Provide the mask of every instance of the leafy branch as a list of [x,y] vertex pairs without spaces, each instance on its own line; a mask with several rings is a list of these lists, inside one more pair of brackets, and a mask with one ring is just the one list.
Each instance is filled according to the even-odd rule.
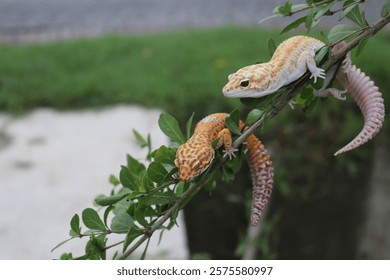
[[203,181],[193,185],[185,192],[184,192],[171,208],[169,208],[167,212],[149,229],[145,231],[143,236],[130,248],[124,253],[123,254],[119,259],[126,259],[140,246],[149,238],[151,237],[156,230],[160,229],[161,226],[171,217],[174,212],[179,210],[183,205],[188,198],[199,190],[206,183]]
[[[142,147],[147,148],[146,163],[127,155],[127,164],[122,166],[118,178],[111,176],[109,180],[113,187],[109,195],[96,197],[95,202],[103,213],[102,219],[97,211],[91,208],[83,209],[80,222],[79,214],[75,214],[70,221],[70,234],[71,238],[60,243],[53,250],[72,239],[79,238],[89,238],[85,250],[85,254],[79,257],[75,257],[70,253],[62,254],[61,259],[105,259],[107,250],[123,245],[122,252],[118,258],[118,252],[114,253],[114,258],[121,259],[128,259],[136,249],[146,242],[145,248],[141,258],[145,258],[146,253],[151,236],[160,229],[161,233],[175,225],[179,213],[201,188],[212,189],[215,185],[217,173],[221,170],[221,179],[230,180],[239,169],[246,156],[242,148],[235,159],[227,161],[218,150],[216,159],[210,168],[191,183],[180,182],[175,176],[177,169],[174,163],[177,148],[190,137],[193,125],[193,114],[186,124],[186,137],[182,132],[176,119],[167,114],[162,114],[159,119],[159,127],[172,141],[169,147],[164,146],[152,151],[150,136],[144,137],[134,130],[134,135]],[[324,0],[320,1],[310,0],[299,6],[293,6],[287,1],[285,5],[278,7],[276,11],[285,16],[308,10],[308,14],[287,26],[282,32],[286,32],[305,22],[307,28],[313,27],[324,16],[340,12],[342,17],[347,17],[359,27],[352,27],[344,25],[338,25],[331,29],[327,38],[327,46],[317,54],[316,61],[323,69],[328,70],[336,63],[340,63],[349,51],[356,47],[363,48],[368,39],[374,35],[390,22],[390,0],[382,10],[382,19],[376,23],[370,26],[365,19],[364,13],[359,10],[358,5],[364,1],[345,0],[342,8],[331,11],[332,5],[339,1]],[[242,99],[243,103],[255,109],[249,113],[246,119],[247,129],[242,133],[238,128],[239,114],[237,110],[233,111],[225,124],[235,135],[234,147],[239,148],[249,135],[275,116],[299,93],[308,92],[300,105],[310,107],[315,97],[308,91],[310,82],[309,74],[305,74],[302,78],[273,94],[264,98],[254,99]],[[334,54],[330,54],[329,49],[338,42],[347,38],[353,38],[344,47]],[[111,245],[107,245],[108,234],[124,234],[124,239]],[[81,220],[87,229],[84,233],[80,224]],[[269,47],[276,45],[270,41]]]

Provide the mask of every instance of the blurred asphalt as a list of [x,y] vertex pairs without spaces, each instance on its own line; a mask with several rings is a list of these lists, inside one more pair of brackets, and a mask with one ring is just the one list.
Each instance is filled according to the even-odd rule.
[[[274,7],[285,2],[284,0],[199,0],[70,0],[0,0],[0,42],[15,42],[46,41],[86,36],[90,37],[112,32],[119,33],[138,33],[176,29],[191,28],[197,28],[226,25],[256,25],[259,20],[271,14]],[[385,0],[370,0],[367,4],[367,14],[369,18],[376,19],[379,15],[379,10]],[[264,25],[276,27],[287,22],[292,19],[279,20],[267,21]],[[291,3],[304,3],[304,0],[292,0]]]

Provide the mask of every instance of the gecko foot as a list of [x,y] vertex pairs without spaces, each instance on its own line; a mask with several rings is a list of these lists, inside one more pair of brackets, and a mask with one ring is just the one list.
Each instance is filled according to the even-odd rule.
[[348,90],[344,90],[342,91],[338,89],[334,88],[328,88],[324,90],[315,91],[314,94],[315,96],[320,97],[327,97],[332,96],[339,100],[343,100],[342,101],[346,100],[346,96],[344,95],[347,91]]
[[232,157],[235,157],[235,152],[239,150],[237,149],[231,148],[229,149],[223,150],[224,155],[222,156],[224,157],[228,156],[229,157],[229,161],[230,159],[231,161]]
[[293,110],[295,109],[295,104],[296,104],[298,103],[294,100],[290,100],[288,103],[289,107]]
[[346,57],[343,61],[342,66],[342,70],[345,74],[352,65],[352,61],[351,60],[349,52]]
[[317,68],[313,71],[311,71],[311,74],[310,79],[312,78],[314,79],[314,83],[318,82],[317,81],[317,78],[325,79],[325,70],[321,68]]

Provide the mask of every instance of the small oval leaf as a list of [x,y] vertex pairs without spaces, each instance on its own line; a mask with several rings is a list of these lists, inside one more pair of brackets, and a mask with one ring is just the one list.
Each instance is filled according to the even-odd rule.
[[128,193],[120,193],[110,196],[100,196],[96,198],[95,199],[96,204],[100,205],[101,206],[106,206],[114,204],[124,198],[128,196],[130,192],[126,192]]
[[246,125],[251,125],[257,121],[261,116],[264,113],[260,110],[258,109],[254,109],[252,110],[251,110],[247,116],[246,123]]
[[329,32],[328,36],[329,42],[334,43],[341,41],[345,39],[351,35],[356,33],[359,32],[360,29],[356,27],[348,25],[343,24],[339,24],[339,25],[334,26]]
[[117,215],[112,219],[111,228],[113,230],[127,230],[131,228],[133,226],[134,222],[133,218],[128,214],[126,212],[122,212]]
[[180,128],[178,123],[176,119],[170,115],[166,113],[162,113],[159,118],[158,122],[159,126],[163,133],[167,136],[173,141],[178,142],[176,143],[183,144],[185,141],[185,139]]
[[128,188],[132,190],[137,190],[138,188],[138,178],[136,178],[126,166],[121,166],[121,169],[119,177],[120,181],[123,186],[123,187]]
[[134,226],[129,230],[125,239],[123,248],[123,252],[125,252],[127,248],[135,239],[141,235],[142,235],[142,231],[138,228]]
[[83,210],[82,215],[82,220],[86,227],[90,228],[88,229],[93,229],[98,230],[105,231],[106,229],[103,222],[100,218],[98,214],[94,209],[90,208],[87,208]]
[[147,173],[148,178],[155,182],[159,184],[162,184],[165,180],[165,179],[168,174],[168,172],[161,163],[153,162],[148,166]]
[[79,235],[81,234],[81,230],[79,221],[80,221],[78,214],[75,214],[72,218],[70,224],[71,229],[75,234]]

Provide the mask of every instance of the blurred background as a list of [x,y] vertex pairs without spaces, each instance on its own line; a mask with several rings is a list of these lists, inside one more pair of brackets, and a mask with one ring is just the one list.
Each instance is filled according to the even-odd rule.
[[[56,259],[64,251],[83,252],[84,240],[73,241],[51,253],[52,247],[68,237],[69,222],[74,213],[91,206],[95,195],[110,192],[109,174],[118,175],[121,164],[125,163],[127,153],[142,159],[147,152],[140,150],[131,132],[134,128],[144,135],[151,133],[154,148],[167,143],[157,126],[158,113],[166,111],[184,123],[194,111],[196,121],[208,114],[240,108],[244,117],[248,110],[238,101],[223,98],[221,89],[230,73],[245,65],[270,59],[266,42],[271,36],[277,43],[287,36],[279,36],[280,29],[292,18],[278,18],[258,24],[259,20],[272,14],[273,8],[285,1],[245,0],[241,1],[225,0],[111,0],[0,0],[0,247],[0,259]],[[335,158],[333,153],[354,137],[363,126],[363,117],[349,97],[345,103],[331,99],[318,101],[314,111],[308,117],[298,108],[294,110],[285,109],[261,131],[261,138],[271,152],[276,172],[273,196],[261,229],[248,230],[251,184],[248,170],[244,167],[232,183],[220,183],[213,193],[201,191],[186,208],[178,227],[165,234],[160,246],[155,239],[147,258],[187,259],[192,258],[231,259],[248,258],[277,259],[390,259],[390,172],[389,117],[381,132],[374,140],[358,149]],[[352,60],[374,80],[384,95],[386,108],[390,108],[388,70],[390,34],[388,28],[370,40],[361,54]],[[380,10],[385,1],[371,0],[363,6],[370,24],[380,19]],[[314,36],[336,24],[337,17],[323,22],[310,34]],[[305,29],[288,35],[306,33]]]

